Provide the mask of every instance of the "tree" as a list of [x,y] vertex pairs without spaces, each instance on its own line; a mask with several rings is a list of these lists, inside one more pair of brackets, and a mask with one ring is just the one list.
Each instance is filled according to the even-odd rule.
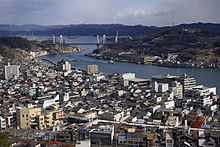
[[159,120],[161,120],[161,115],[160,114],[155,112],[155,113],[152,114],[152,119]]
[[10,147],[9,136],[9,134],[5,132],[0,132],[0,146],[3,147]]

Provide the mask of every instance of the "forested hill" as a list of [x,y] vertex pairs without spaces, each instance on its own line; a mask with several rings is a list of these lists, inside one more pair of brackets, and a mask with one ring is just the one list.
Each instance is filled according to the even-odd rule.
[[1,47],[5,46],[3,47],[15,48],[19,48],[27,50],[31,48],[31,42],[24,38],[15,36],[16,37],[0,37],[0,45]]
[[37,48],[35,44],[35,43],[32,42],[27,40],[27,39],[20,37],[0,37],[0,54],[3,58],[3,63],[4,61],[7,62],[9,60],[15,60],[21,58],[26,52],[26,54],[31,50],[33,50]]
[[15,35],[61,35],[61,34],[65,36],[79,36],[98,35],[96,34],[102,35],[104,34],[108,36],[115,36],[118,29],[120,37],[121,36],[128,36],[128,35],[133,37],[136,36],[145,36],[171,28],[182,28],[195,29],[199,29],[205,31],[220,32],[220,24],[204,23],[194,23],[190,24],[184,24],[178,25],[173,27],[169,26],[160,27],[150,26],[137,25],[131,26],[119,24],[88,24],[66,25],[54,25],[50,26],[34,25],[10,25],[4,24],[0,25],[0,36]]
[[[118,41],[122,42],[116,45],[110,45],[105,47],[109,48],[112,50],[122,51],[129,52],[135,52],[136,54],[147,55],[165,56],[169,53],[178,53],[179,55],[179,60],[185,61],[190,59],[195,60],[215,60],[220,57],[220,33],[216,33],[208,31],[203,31],[199,29],[183,29],[176,28],[172,29],[168,29],[154,34],[155,35],[150,35],[146,37],[138,37],[132,40],[127,39],[121,40]],[[132,42],[133,42],[138,44],[132,44]],[[103,48],[99,50],[102,52]]]

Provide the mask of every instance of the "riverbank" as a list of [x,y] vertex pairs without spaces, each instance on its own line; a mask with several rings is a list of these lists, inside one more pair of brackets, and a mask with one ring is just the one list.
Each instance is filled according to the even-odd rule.
[[[136,60],[129,58],[125,59],[127,58],[120,59],[122,58],[117,58],[110,56],[104,56],[101,54],[88,53],[84,55],[86,56],[98,59],[107,60],[112,60],[118,62],[123,62],[139,64],[150,64],[156,66],[168,67],[177,68],[198,68],[202,69],[206,68],[211,69],[220,69],[220,63],[212,63],[198,62],[192,63],[194,62],[182,62],[182,63],[178,61],[169,61],[155,60],[158,58],[149,56],[147,61],[144,61],[144,56],[142,61],[141,59],[140,61],[139,56]],[[150,58],[152,59],[149,59]]]
[[59,50],[55,49],[54,51],[44,51],[34,52],[30,52],[30,55],[28,56],[32,56],[34,58],[41,57],[49,55],[57,55],[65,53],[79,52],[79,51],[83,50],[83,48],[78,46],[74,46],[74,47],[69,46],[68,48],[64,48],[63,50]]
[[83,48],[79,46],[64,46],[64,48],[62,49],[58,49],[60,50],[56,49],[59,51],[63,53],[77,52],[82,50]]
[[[113,60],[117,62],[123,62],[139,64],[148,64],[156,66],[168,67],[175,68],[194,68],[205,69],[203,68],[212,69],[220,69],[220,62],[218,63],[208,63],[200,61],[201,62],[182,62],[182,63],[178,61],[172,61],[162,60],[160,59],[156,56],[149,56],[140,58],[140,57],[135,58],[135,56],[131,58],[125,58],[127,57],[119,58],[119,57],[117,58],[113,56],[105,56],[101,54],[100,54],[89,53],[84,55],[86,56],[98,59],[109,60]],[[146,58],[148,59],[145,59]]]

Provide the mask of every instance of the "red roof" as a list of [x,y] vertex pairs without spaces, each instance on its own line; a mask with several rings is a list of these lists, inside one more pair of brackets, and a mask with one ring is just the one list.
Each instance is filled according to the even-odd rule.
[[47,146],[51,144],[56,144],[61,146],[63,144],[60,142],[56,141],[53,141],[49,142],[45,145]]

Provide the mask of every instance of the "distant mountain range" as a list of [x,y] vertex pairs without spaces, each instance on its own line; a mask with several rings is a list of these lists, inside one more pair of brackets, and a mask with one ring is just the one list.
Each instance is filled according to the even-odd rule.
[[150,26],[152,27],[139,25],[132,26],[128,26],[120,24],[89,24],[67,25],[57,25],[47,26],[31,24],[23,25],[16,25],[0,24],[0,36],[21,35],[43,35],[47,36],[52,35],[62,35],[60,34],[67,36],[82,36],[95,35],[99,34],[100,35],[104,34],[108,36],[113,36],[116,34],[117,30],[119,31],[119,35],[124,36],[145,36],[171,28],[183,28],[200,29],[205,31],[220,32],[220,24],[206,23],[194,23],[190,24],[183,24],[171,27],[170,26],[160,27]]

